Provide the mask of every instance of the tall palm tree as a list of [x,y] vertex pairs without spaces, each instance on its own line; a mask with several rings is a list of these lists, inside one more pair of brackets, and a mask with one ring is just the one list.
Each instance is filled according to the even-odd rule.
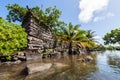
[[61,30],[59,30],[57,35],[59,39],[64,40],[62,41],[68,42],[68,49],[69,51],[68,52],[71,56],[72,54],[72,49],[73,45],[76,45],[81,43],[81,45],[83,41],[84,43],[87,39],[85,36],[86,31],[82,30],[79,29],[80,25],[77,25],[73,26],[72,23],[69,23],[67,26],[61,27]]

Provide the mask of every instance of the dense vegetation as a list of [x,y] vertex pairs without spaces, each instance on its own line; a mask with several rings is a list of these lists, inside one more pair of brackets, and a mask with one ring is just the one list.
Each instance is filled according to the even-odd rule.
[[116,44],[120,44],[120,29],[115,29],[113,30],[109,31],[111,32],[105,33],[107,34],[103,37],[104,43],[105,45],[109,45],[107,47],[103,46],[104,49],[109,50],[120,50],[120,46],[111,46],[112,43],[112,45]]
[[14,52],[16,51],[23,50],[27,45],[27,34],[26,34],[24,29],[20,26],[12,23],[7,22],[1,18],[0,19],[0,55],[9,55]]
[[[55,27],[58,26],[60,21],[58,20],[62,12],[55,7],[57,6],[51,7],[49,7],[44,10],[43,11],[40,7],[36,6],[36,7],[31,8],[32,13],[33,11],[34,17],[36,20],[36,21],[38,24],[43,26],[43,25],[51,27]],[[23,22],[23,20],[28,10],[27,8],[22,7],[17,4],[9,5],[11,4],[7,5],[6,7],[9,12],[7,16],[7,20],[10,22],[14,22],[18,21],[19,22]]]
[[82,30],[79,29],[79,25],[77,25],[73,26],[72,23],[69,23],[69,24],[63,27],[58,31],[57,36],[59,39],[63,41],[68,42],[69,48],[69,54],[72,54],[72,50],[73,44],[75,46],[79,46],[79,45],[83,47],[83,43],[88,41],[88,40],[85,36],[86,31]]
[[[62,12],[58,10],[55,6],[53,7],[46,8],[45,10],[41,9],[37,6],[32,8],[31,9],[32,13],[33,11],[34,17],[34,18],[39,25],[44,26],[49,26],[47,27],[51,28],[52,32],[54,36],[53,35],[54,40],[54,44],[53,48],[55,48],[57,40],[59,39],[60,40],[63,42],[67,42],[69,47],[69,53],[70,53],[72,49],[72,45],[76,45],[83,48],[83,47],[86,48],[95,48],[96,46],[94,38],[93,40],[94,34],[94,32],[90,31],[92,30],[87,31],[79,29],[79,25],[72,25],[72,23],[66,24],[65,22],[61,21],[59,21],[60,16]],[[8,8],[9,14],[7,16],[7,20],[11,22],[11,21],[13,22],[17,21],[22,22],[24,17],[27,12],[28,9],[20,6],[17,4],[9,5],[11,4],[7,5],[7,10]]]
[[[73,52],[72,51],[73,47],[88,48],[92,48],[92,49],[96,47],[96,43],[93,37],[94,37],[94,31],[93,33],[90,29],[89,31],[82,30],[78,27],[81,25],[72,25],[72,23],[67,24],[64,22],[59,20],[60,16],[62,12],[58,10],[55,6],[53,7],[46,8],[45,10],[41,9],[37,6],[36,7],[30,8],[34,16],[34,20],[40,25],[42,26],[46,26],[51,29],[51,30],[53,34],[54,44],[53,48],[55,48],[56,42],[57,41],[66,42],[68,46],[69,52],[69,54]],[[27,34],[26,34],[24,29],[20,26],[12,23],[8,23],[11,22],[21,22],[22,25],[22,23],[24,18],[29,8],[25,8],[20,6],[17,4],[10,5],[10,4],[6,6],[6,7],[9,12],[7,16],[7,20],[10,21],[8,22],[4,21],[6,20],[0,19],[0,53],[2,53],[4,55],[8,55],[16,51],[23,50],[27,45]]]
[[120,50],[120,46],[103,46],[103,45],[99,48],[102,50]]

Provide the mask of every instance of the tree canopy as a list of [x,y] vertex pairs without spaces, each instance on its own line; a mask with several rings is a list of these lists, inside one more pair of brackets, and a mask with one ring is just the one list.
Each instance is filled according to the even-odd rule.
[[116,44],[116,43],[120,44],[120,29],[115,29],[113,30],[112,30],[106,34],[103,38],[104,42],[105,40],[104,44]]
[[53,34],[53,38],[56,43],[57,39],[68,42],[69,44],[69,54],[72,50],[72,47],[75,43],[75,45],[79,45],[81,47],[87,47],[85,46],[89,47],[94,45],[95,43],[95,41],[93,40],[94,34],[93,36],[94,32],[90,31],[92,30],[87,31],[79,29],[79,26],[81,25],[72,25],[72,23],[67,24],[64,22],[59,20],[60,16],[62,12],[55,7],[57,6],[51,7],[49,7],[44,10],[41,8],[37,6],[32,8],[26,8],[22,7],[17,4],[14,4],[10,5],[10,4],[6,6],[8,11],[9,11],[8,15],[7,16],[7,20],[10,22],[17,22],[15,21],[23,22],[23,20],[28,10],[30,10],[33,14],[34,20],[41,26],[47,26],[51,29]]
[[[38,6],[35,7],[31,8],[30,8],[33,13],[35,16],[34,17],[36,21],[39,25],[44,25],[45,23],[45,26],[54,27],[59,25],[59,18],[62,12],[55,7],[57,6],[51,7],[49,7],[44,10],[42,9]],[[21,5],[15,4],[11,4],[13,5],[8,4],[6,7],[9,12],[7,16],[7,20],[10,22],[17,22],[15,21],[23,22],[23,20],[28,10],[29,9],[19,6]]]
[[85,41],[86,43],[88,39],[85,37],[85,35],[86,31],[82,30],[79,29],[80,25],[72,25],[72,23],[69,23],[69,24],[63,27],[61,27],[61,30],[60,28],[57,34],[57,37],[61,40],[65,42],[68,42],[69,46],[68,44],[69,50],[69,54],[72,54],[72,50],[73,44],[75,46],[79,45],[80,47],[84,45],[83,44]]

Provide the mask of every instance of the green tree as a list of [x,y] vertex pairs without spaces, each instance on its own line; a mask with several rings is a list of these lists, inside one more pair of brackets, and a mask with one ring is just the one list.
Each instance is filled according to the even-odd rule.
[[[57,9],[56,6],[52,7],[49,7],[44,10],[40,9],[40,7],[38,6],[31,8],[31,10],[37,23],[40,25],[45,26],[43,25],[51,27],[54,29],[53,27],[56,27],[58,24],[59,20],[58,20],[62,12]],[[17,4],[11,4],[13,5],[8,4],[6,7],[9,12],[7,16],[7,20],[10,22],[17,22],[15,21],[23,22],[23,20],[28,10],[27,8],[22,7]]]
[[17,21],[22,22],[24,18],[24,17],[26,14],[27,9],[22,7],[17,4],[13,4],[13,5],[8,4],[6,7],[8,11],[9,11],[6,19],[10,22],[16,22]]
[[[59,21],[58,26],[54,27],[53,27],[52,31],[53,29],[52,33],[53,31],[53,38],[54,40],[53,49],[57,47],[56,46],[58,42],[58,41],[61,36],[59,36],[57,35],[61,35],[62,29],[64,27],[67,25],[65,22],[61,21]],[[62,45],[62,41],[61,39],[61,43]]]
[[47,28],[45,29],[50,29],[52,31],[54,40],[56,43],[57,38],[56,40],[56,34],[57,28],[63,24],[65,22],[59,21],[59,18],[62,12],[57,9],[56,6],[52,7],[49,7],[44,10],[40,9],[41,8],[37,6],[29,9],[19,6],[18,4],[14,4],[10,5],[10,4],[6,6],[8,11],[9,11],[8,15],[7,16],[7,20],[10,22],[17,22],[15,21],[23,22],[23,20],[28,11],[29,10],[30,10],[33,15],[34,20],[41,26],[43,26]]
[[0,19],[0,51],[1,55],[9,55],[16,51],[21,50],[23,50],[27,45],[27,34],[25,32],[24,28],[21,27],[21,26],[11,23],[4,21],[6,20]]
[[107,44],[105,45],[110,44],[116,44],[116,43],[120,44],[120,29],[116,29],[112,30],[106,34],[103,38],[104,42],[105,40],[104,44]]
[[75,26],[71,24],[73,23],[70,23],[66,26],[61,28],[62,29],[58,31],[57,37],[63,41],[68,42],[69,45],[68,46],[69,52],[68,52],[71,56],[72,52],[73,45],[77,45],[83,42],[88,42],[86,41],[87,39],[84,34],[87,32],[83,30],[80,30],[79,27],[81,25],[75,25]]

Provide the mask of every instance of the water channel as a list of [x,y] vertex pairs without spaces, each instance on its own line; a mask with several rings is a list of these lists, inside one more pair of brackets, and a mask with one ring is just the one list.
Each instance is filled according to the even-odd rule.
[[[43,78],[42,77],[41,79],[42,75],[48,75],[46,74],[50,72],[45,73],[40,76],[38,76],[30,80],[120,80],[120,51],[112,51],[98,52],[96,51],[91,54],[94,59],[93,61],[82,63],[79,61],[80,57],[78,56],[77,55],[70,58],[66,58],[66,57],[64,58],[54,59],[55,62],[58,62],[68,64],[70,65],[69,68],[62,69],[58,71],[56,69],[55,73],[50,75]],[[22,71],[25,67],[27,63],[25,62],[22,63],[18,65],[4,65],[0,66],[0,80],[25,80],[26,75]],[[52,59],[44,59],[43,61],[44,63],[48,63],[54,60]]]

